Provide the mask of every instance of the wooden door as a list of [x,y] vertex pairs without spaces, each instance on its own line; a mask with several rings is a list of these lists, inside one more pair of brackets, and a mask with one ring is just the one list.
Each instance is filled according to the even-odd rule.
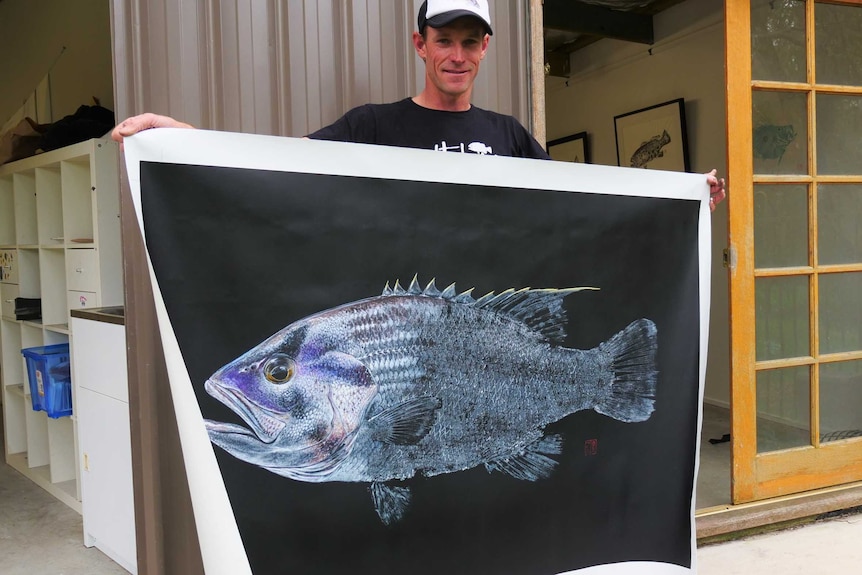
[[862,480],[862,32],[862,1],[768,0],[726,0],[727,33],[728,137],[732,378],[732,500],[740,503]]

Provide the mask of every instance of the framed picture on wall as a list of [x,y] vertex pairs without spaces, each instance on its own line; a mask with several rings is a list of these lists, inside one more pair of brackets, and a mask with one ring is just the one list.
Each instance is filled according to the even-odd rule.
[[589,151],[587,143],[587,132],[584,131],[573,135],[553,140],[547,144],[549,154],[553,160],[580,163],[590,163]]
[[680,98],[620,115],[614,117],[618,162],[619,166],[676,171],[689,171],[690,167],[686,131],[684,100]]

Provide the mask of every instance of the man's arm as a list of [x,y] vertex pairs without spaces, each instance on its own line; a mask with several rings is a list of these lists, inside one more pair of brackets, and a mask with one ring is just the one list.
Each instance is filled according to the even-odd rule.
[[[118,142],[122,147],[123,139],[144,130],[148,129],[165,127],[195,129],[192,125],[182,122],[170,117],[151,113],[147,113],[128,118],[116,126],[111,133],[112,139]],[[714,169],[705,174],[710,188],[710,210],[714,211],[716,207],[726,196],[725,182],[724,178],[717,178],[717,171]],[[308,136],[312,138],[327,139],[335,139],[336,132],[341,132],[338,139],[343,139],[343,130],[349,131],[350,125],[346,114],[339,121]],[[535,147],[542,154],[546,154],[536,142]],[[534,157],[540,157],[538,153]]]
[[135,134],[141,131],[153,128],[182,128],[195,129],[192,125],[176,120],[170,117],[150,113],[147,113],[125,119],[112,130],[111,135],[112,139],[118,142],[122,148],[124,138]]

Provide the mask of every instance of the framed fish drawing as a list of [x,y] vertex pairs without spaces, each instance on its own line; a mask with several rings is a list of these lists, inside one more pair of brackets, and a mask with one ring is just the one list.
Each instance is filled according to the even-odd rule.
[[564,161],[578,163],[590,163],[587,132],[583,131],[573,135],[549,141],[547,144],[547,150],[552,159],[556,161]]
[[649,169],[688,172],[690,168],[685,115],[684,99],[680,98],[616,116],[614,120],[618,162],[619,166]]
[[709,193],[702,175],[636,171],[596,165],[466,155],[243,134],[161,129],[137,134],[125,144],[129,179],[149,257],[159,325],[206,573],[238,575],[286,573],[578,575],[695,573],[694,491],[709,304]]

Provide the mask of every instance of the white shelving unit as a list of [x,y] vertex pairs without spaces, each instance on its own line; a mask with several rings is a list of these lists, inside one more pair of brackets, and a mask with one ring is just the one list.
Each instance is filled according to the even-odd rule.
[[[42,412],[33,411],[22,348],[65,343],[72,339],[69,316],[71,309],[123,304],[120,237],[118,148],[111,140],[94,139],[9,164],[0,167],[0,345],[0,365],[7,463],[74,509],[81,512],[81,491],[77,449],[77,424],[73,398],[73,415],[55,419]],[[16,297],[41,298],[42,320],[18,321],[14,312]]]

